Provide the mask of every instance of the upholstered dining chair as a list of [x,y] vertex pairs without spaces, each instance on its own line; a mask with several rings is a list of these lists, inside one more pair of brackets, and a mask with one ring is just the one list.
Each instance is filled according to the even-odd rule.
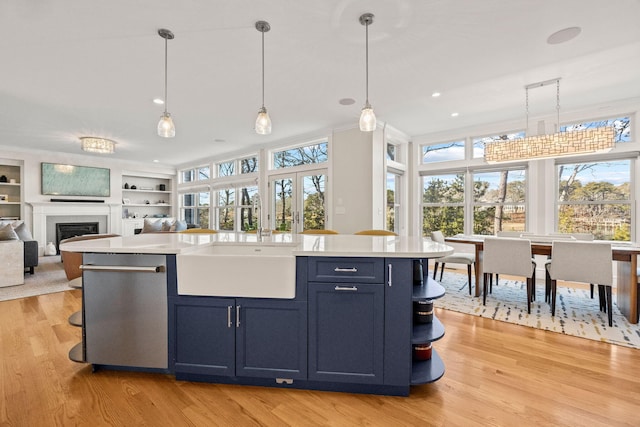
[[552,246],[551,261],[546,264],[546,280],[549,284],[551,292],[551,308],[552,316],[555,316],[557,280],[594,284],[598,285],[600,304],[600,310],[607,312],[609,326],[612,326],[612,295],[613,273],[612,248],[610,243],[575,241],[553,241]]
[[310,235],[331,234],[339,234],[337,231],[329,229],[307,229],[299,233],[300,234]]
[[[499,237],[524,238],[528,235],[532,235],[533,233],[525,231],[514,231],[508,230],[510,231],[497,231],[495,236]],[[489,293],[492,293],[493,279],[493,275],[491,275],[489,279]],[[534,279],[532,294],[532,301],[535,301],[535,281]],[[495,274],[497,287],[499,284],[499,274]],[[535,260],[532,258],[534,262]]]
[[[435,263],[434,267],[433,278],[435,280],[439,264],[442,264],[440,276],[440,281],[442,281],[444,271],[446,263],[463,264],[467,265],[469,293],[471,296],[472,278],[472,267],[476,261],[474,253],[455,252],[447,256],[433,259]],[[431,231],[431,241],[445,244],[445,238],[441,230]]]
[[354,233],[354,235],[363,235],[382,236],[397,236],[397,233],[391,231],[378,229],[372,229],[368,230],[361,230]]
[[531,301],[533,297],[536,265],[531,256],[531,241],[523,238],[493,237],[488,237],[484,239],[483,248],[483,258],[482,263],[484,275],[483,300],[483,305],[486,305],[486,298],[488,291],[488,281],[490,275],[495,274],[505,274],[522,277],[526,278],[527,295],[526,296],[528,313],[531,313]]

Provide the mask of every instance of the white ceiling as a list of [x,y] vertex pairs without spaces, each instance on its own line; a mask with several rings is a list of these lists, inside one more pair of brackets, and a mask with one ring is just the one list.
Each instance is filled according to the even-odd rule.
[[[412,136],[524,117],[524,85],[561,76],[561,104],[566,111],[640,96],[640,0],[226,0],[207,1],[125,0],[2,0],[0,10],[0,145],[17,149],[30,148],[80,154],[78,136],[90,135],[110,138],[118,142],[115,158],[175,165],[328,129],[356,124],[365,96],[365,29],[357,20],[364,11],[375,14],[375,22],[369,27],[370,75],[369,99],[379,119]],[[164,40],[156,33],[159,28],[169,28],[176,36],[169,43],[169,110],[177,127],[175,139],[157,137],[156,126],[164,107],[151,102],[164,94]],[[257,20],[269,21],[272,30],[265,34],[265,104],[274,122],[272,135],[255,135],[253,125],[261,103],[260,34],[253,26]],[[566,43],[551,45],[545,41],[551,33],[574,25],[583,28],[579,37]],[[556,88],[537,94],[530,90],[532,109],[554,109]],[[338,104],[340,98],[353,98],[356,102],[348,107]],[[435,90],[443,93],[439,99],[430,97]]]

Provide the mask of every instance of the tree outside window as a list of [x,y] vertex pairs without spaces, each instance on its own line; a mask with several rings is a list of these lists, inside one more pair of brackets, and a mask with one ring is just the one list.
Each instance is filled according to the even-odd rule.
[[500,231],[526,231],[526,171],[522,169],[473,172],[474,188],[474,217],[473,232],[477,234],[492,235]]
[[464,172],[459,173],[427,176],[423,177],[422,211],[423,215],[422,234],[427,237],[432,231],[441,230],[445,236],[450,236],[464,232]]
[[570,233],[592,233],[596,239],[631,241],[631,208],[632,204],[631,185],[631,160],[618,160],[617,161],[562,164],[557,165],[558,192],[557,203],[558,211],[557,228],[559,232]]

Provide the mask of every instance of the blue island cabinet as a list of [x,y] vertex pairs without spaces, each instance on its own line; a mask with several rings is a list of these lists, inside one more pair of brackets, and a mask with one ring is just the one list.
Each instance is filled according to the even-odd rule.
[[236,382],[236,378],[268,378],[275,382],[280,381],[287,383],[294,379],[307,379],[306,301],[294,301],[290,300],[178,296],[170,298],[170,321],[175,332],[170,339],[172,369],[178,379],[224,382]]
[[412,358],[412,344],[435,341],[444,335],[444,326],[434,318],[433,324],[413,324],[413,301],[439,298],[445,291],[424,272],[416,277],[416,265],[424,261],[416,258],[351,257],[300,257],[296,258],[296,297],[292,300],[207,297],[178,295],[174,288],[169,290],[170,369],[178,379],[187,380],[393,395],[409,395],[411,386],[437,380],[444,372],[444,365],[434,349],[433,360],[416,362]]
[[413,265],[413,259],[326,257],[309,258],[308,278],[309,320],[309,380],[334,384],[333,389],[385,394],[409,395],[412,367],[411,352]]

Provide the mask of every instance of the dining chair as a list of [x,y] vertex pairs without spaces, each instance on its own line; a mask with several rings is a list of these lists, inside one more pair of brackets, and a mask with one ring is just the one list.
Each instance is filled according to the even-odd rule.
[[[522,231],[497,231],[496,234],[497,237],[503,237],[520,238],[533,233]],[[493,275],[491,274],[489,282],[489,293],[492,293]],[[499,274],[495,274],[497,287],[499,283]],[[535,282],[534,284],[534,289],[532,297],[535,301]]]
[[372,229],[368,230],[363,230],[355,232],[354,235],[364,235],[383,236],[397,236],[397,233],[391,231],[378,229]]
[[536,264],[531,255],[531,241],[523,238],[493,237],[488,237],[484,239],[483,248],[483,258],[482,263],[484,275],[483,298],[483,305],[486,305],[486,298],[488,291],[488,279],[491,274],[505,274],[522,277],[526,278],[527,298],[527,312],[531,313],[531,303],[534,291],[535,273]]
[[552,246],[551,261],[546,264],[546,279],[551,291],[551,308],[552,316],[555,316],[557,280],[594,284],[598,285],[600,304],[600,311],[607,312],[609,326],[612,326],[612,291],[613,277],[612,268],[613,264],[612,257],[612,248],[610,243],[599,243],[580,241],[553,241]]
[[299,233],[300,234],[310,235],[331,234],[339,234],[337,231],[329,229],[307,229]]
[[[576,240],[581,241],[593,241],[595,236],[591,233],[550,233],[549,236],[556,237],[566,238],[567,237],[571,237]],[[545,298],[545,302],[550,302],[550,287],[548,283],[546,285]],[[593,299],[594,295],[594,284],[590,282],[590,298]],[[547,262],[548,263],[550,262],[551,256],[549,256]]]
[[[435,281],[439,264],[442,264],[440,276],[440,281],[442,281],[444,271],[446,263],[463,264],[467,264],[468,281],[469,293],[471,296],[472,278],[472,266],[476,262],[475,255],[476,254],[460,252],[455,252],[447,256],[434,259],[435,263],[434,267],[433,278]],[[441,230],[431,231],[431,239],[432,241],[445,244],[445,238]]]

